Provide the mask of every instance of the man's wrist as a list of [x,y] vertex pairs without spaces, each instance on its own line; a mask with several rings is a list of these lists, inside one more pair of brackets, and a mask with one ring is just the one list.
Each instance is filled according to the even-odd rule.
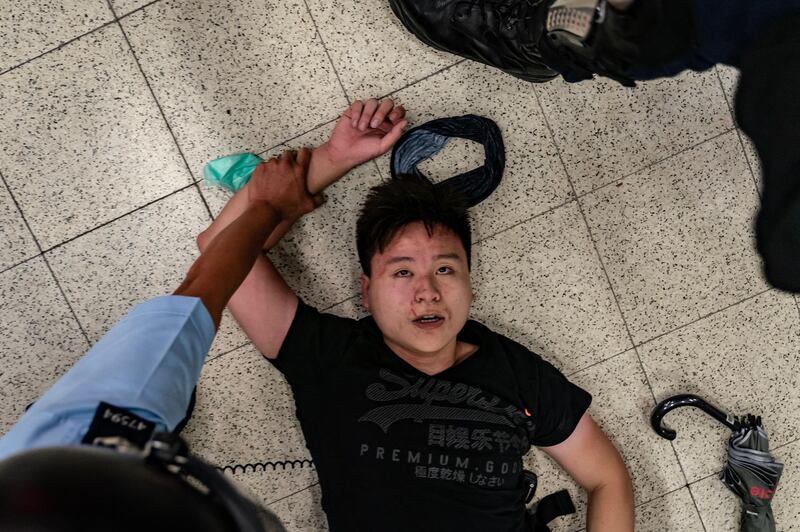
[[[312,162],[320,165],[324,165],[325,169],[325,174],[334,175],[338,178],[344,175],[358,165],[358,162],[332,148],[330,144],[326,141],[315,149],[312,155]],[[321,191],[311,190],[311,186],[309,186],[310,192],[317,193]]]

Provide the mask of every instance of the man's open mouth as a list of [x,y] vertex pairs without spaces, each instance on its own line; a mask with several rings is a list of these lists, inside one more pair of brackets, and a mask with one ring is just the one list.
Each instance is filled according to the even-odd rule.
[[445,318],[437,315],[424,315],[414,320],[414,322],[423,324],[436,323],[441,321]]

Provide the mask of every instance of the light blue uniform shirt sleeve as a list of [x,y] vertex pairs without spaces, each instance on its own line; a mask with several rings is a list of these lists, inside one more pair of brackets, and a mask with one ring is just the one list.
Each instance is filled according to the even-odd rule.
[[18,452],[35,448],[79,444],[88,430],[100,401],[126,409],[156,424],[156,430],[172,430],[185,417],[192,393],[201,373],[202,366],[215,334],[212,318],[199,298],[180,296],[162,296],[137,305],[124,317],[49,390],[36,401],[33,405],[0,441],[0,460]]

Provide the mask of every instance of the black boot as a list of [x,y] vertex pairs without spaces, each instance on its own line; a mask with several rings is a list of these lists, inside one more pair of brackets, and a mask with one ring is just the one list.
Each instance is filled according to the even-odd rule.
[[516,77],[533,82],[544,82],[552,79],[559,74],[544,64],[537,45],[544,34],[548,6],[552,0],[389,0],[392,10],[407,29],[429,46],[498,68]]

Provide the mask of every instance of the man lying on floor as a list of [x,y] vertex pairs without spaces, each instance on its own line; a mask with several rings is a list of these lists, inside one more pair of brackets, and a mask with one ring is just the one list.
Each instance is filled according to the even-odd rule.
[[[473,298],[470,279],[470,226],[465,205],[426,182],[404,177],[372,188],[357,222],[357,247],[363,273],[361,277],[363,304],[372,316],[358,321],[321,313],[297,298],[267,257],[260,257],[228,306],[253,343],[284,374],[293,391],[300,423],[318,472],[323,496],[322,504],[333,532],[379,531],[524,531],[532,528],[525,506],[522,458],[534,444],[552,457],[589,493],[588,530],[633,531],[633,498],[631,481],[618,451],[586,412],[592,397],[531,351],[467,318]],[[347,110],[336,129],[357,123],[361,128],[386,122],[386,130],[402,118],[403,111],[388,101],[370,101]],[[215,222],[197,238],[202,251],[245,206],[246,187],[231,199]],[[319,193],[320,183],[329,184],[348,170],[346,164],[333,168],[312,164],[308,177],[309,192]],[[375,135],[373,157],[379,153],[380,133]],[[268,248],[278,240],[274,235],[264,244]]]

